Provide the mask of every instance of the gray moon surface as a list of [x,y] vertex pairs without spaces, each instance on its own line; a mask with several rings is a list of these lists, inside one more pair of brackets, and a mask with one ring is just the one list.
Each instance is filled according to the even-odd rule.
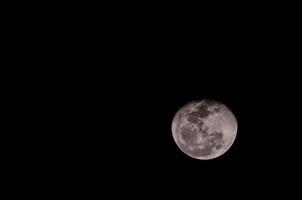
[[201,100],[199,101],[193,101],[188,103],[179,109],[175,115],[172,122],[172,132],[174,140],[179,149],[187,155],[193,158],[204,160],[214,159],[222,155],[227,152],[234,142],[237,134],[238,126],[236,118],[229,108],[226,107],[223,103],[212,100]]

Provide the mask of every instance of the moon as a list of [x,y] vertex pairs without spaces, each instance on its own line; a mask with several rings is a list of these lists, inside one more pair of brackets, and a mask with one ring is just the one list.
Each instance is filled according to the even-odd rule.
[[192,101],[180,108],[175,115],[172,122],[172,132],[174,140],[180,150],[190,157],[202,160],[207,160],[217,158],[227,152],[234,142],[237,134],[238,127],[236,118],[229,108],[222,103],[217,101],[203,99],[205,100]]

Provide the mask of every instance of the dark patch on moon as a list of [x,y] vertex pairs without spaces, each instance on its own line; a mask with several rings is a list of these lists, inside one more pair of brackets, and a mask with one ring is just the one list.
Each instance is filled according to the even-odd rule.
[[201,130],[204,123],[200,120],[197,112],[195,113],[191,114],[193,115],[189,114],[189,116],[188,114],[187,121],[194,124]]
[[202,135],[204,138],[208,136],[209,135],[208,130],[208,128],[205,129],[207,130],[201,130]]
[[205,100],[204,103],[208,106],[213,106],[214,108],[211,114],[213,114],[221,111],[220,105],[222,105],[218,102],[213,100]]
[[199,120],[198,119],[198,113],[194,112],[196,113],[192,112],[194,113],[190,113],[187,118],[187,121],[191,123],[197,124]]
[[203,104],[202,104],[196,108],[199,110],[197,112],[199,117],[201,118],[205,118],[209,116],[210,112],[209,110],[208,112],[208,106]]
[[197,111],[193,111],[189,113],[188,112],[187,121],[193,124],[197,125],[197,126],[201,132],[205,132],[205,136],[207,131],[208,130],[202,131],[203,124],[202,118],[204,118],[208,117],[211,113],[208,109],[208,107],[207,106],[202,104],[203,105],[201,105],[197,107]]
[[208,106],[203,104],[201,104],[201,105],[197,107],[197,111],[193,111],[189,113],[188,114],[187,120],[192,123],[198,123],[198,122],[200,118],[205,118],[209,116],[211,112],[208,110]]
[[180,134],[181,132],[181,138],[186,144],[193,145],[198,145],[198,137],[201,133],[197,130],[192,130],[190,126],[185,126],[181,129]]
[[202,128],[204,123],[201,121],[200,121],[196,124],[200,131],[202,131]]
[[220,150],[222,148],[222,144],[216,144],[215,146],[216,150]]
[[216,132],[212,133],[212,134],[208,136],[207,141],[207,142],[211,147],[215,147],[218,150],[222,148],[222,144],[224,143],[223,137],[223,133],[221,132]]
[[219,107],[215,107],[214,110],[214,112],[217,112],[215,113],[220,112],[221,109]]
[[185,127],[181,129],[181,137],[186,143],[191,145],[195,143],[194,142],[196,141],[196,132],[192,132],[192,130],[188,128]]
[[213,136],[214,140],[221,140],[223,137],[223,133],[221,132],[215,132],[210,135]]

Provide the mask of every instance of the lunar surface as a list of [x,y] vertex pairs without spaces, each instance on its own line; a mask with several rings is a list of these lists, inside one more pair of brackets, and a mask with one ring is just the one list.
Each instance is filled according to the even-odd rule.
[[174,117],[172,124],[172,129],[173,137],[178,147],[186,154],[193,158],[205,160],[216,158],[224,154],[232,145],[236,137],[238,128],[236,119],[232,112],[223,104],[219,102],[211,100],[202,100],[200,101],[193,101],[180,108]]

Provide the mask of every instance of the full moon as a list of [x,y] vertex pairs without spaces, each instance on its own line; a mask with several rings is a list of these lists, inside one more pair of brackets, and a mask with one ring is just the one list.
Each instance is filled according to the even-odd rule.
[[237,134],[238,127],[236,118],[229,108],[228,108],[223,104],[217,101],[211,100],[202,100],[198,101],[192,101],[180,108],[174,116],[172,124],[172,130],[174,141],[181,151],[190,157],[202,160],[207,160],[216,158],[224,154],[233,144]]

